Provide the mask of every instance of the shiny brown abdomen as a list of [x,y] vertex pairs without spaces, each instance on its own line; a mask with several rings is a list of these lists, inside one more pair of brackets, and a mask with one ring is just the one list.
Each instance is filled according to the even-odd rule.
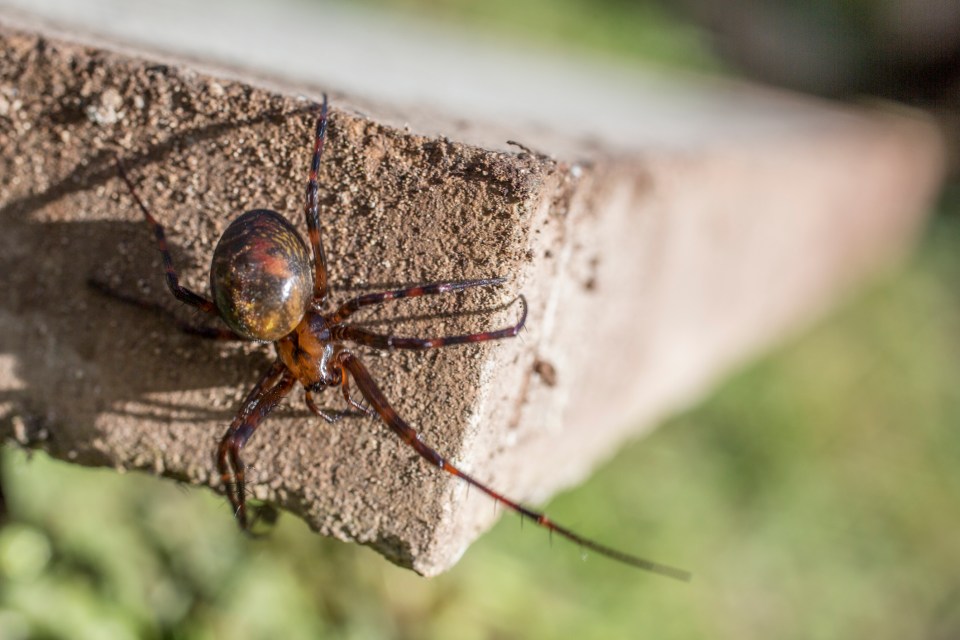
[[313,296],[313,271],[311,255],[294,227],[281,214],[268,210],[254,210],[245,213],[232,222],[222,235],[214,252],[211,268],[211,289],[215,303],[222,318],[230,328],[242,336],[259,341],[276,341],[291,332],[304,316]]

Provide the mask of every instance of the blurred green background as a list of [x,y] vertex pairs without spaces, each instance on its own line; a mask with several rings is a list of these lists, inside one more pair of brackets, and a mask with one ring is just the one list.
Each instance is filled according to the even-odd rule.
[[[2,450],[3,478],[11,519],[0,531],[0,638],[605,638],[960,638],[960,378],[960,198],[946,196],[918,251],[902,269],[878,277],[815,329],[733,376],[709,399],[623,451],[583,486],[547,505],[552,517],[604,542],[686,568],[696,574],[692,584],[681,584],[592,557],[582,558],[578,550],[508,515],[447,574],[429,581],[391,565],[367,549],[317,537],[288,516],[266,540],[251,540],[238,533],[223,500],[204,490],[189,490],[150,476],[80,468],[9,447]],[[654,4],[622,1],[446,2],[367,0],[372,4],[462,23],[471,22],[511,37],[612,57],[696,69],[721,69],[699,32]]]

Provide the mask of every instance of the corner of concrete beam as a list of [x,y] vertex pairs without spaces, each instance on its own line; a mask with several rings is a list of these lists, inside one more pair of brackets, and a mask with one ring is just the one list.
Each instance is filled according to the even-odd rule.
[[[776,136],[679,151],[563,153],[557,160],[503,141],[484,147],[417,133],[351,107],[351,99],[332,90],[329,138],[320,173],[321,224],[335,299],[419,282],[500,276],[507,282],[492,289],[394,303],[364,318],[378,328],[402,335],[442,335],[501,327],[516,320],[520,293],[530,302],[525,338],[418,353],[358,351],[401,415],[438,451],[513,498],[539,500],[579,480],[623,441],[697,394],[729,367],[810,318],[849,284],[902,253],[915,235],[942,171],[942,146],[932,126],[913,118],[816,106]],[[202,321],[171,299],[151,236],[115,171],[114,154],[121,154],[145,203],[165,226],[184,284],[206,292],[209,259],[219,234],[236,214],[256,207],[282,211],[305,232],[301,211],[318,90],[305,97],[162,62],[0,26],[0,242],[0,270],[10,278],[0,312],[1,436],[78,463],[148,471],[221,490],[212,452],[246,392],[273,358],[271,346],[210,343],[178,332],[169,320]],[[303,517],[316,531],[372,546],[403,566],[431,575],[449,568],[494,517],[484,497],[422,462],[375,419],[350,418],[330,427],[311,416],[299,390],[260,428],[246,449],[251,494]],[[87,282],[94,280],[160,309],[156,313],[99,295]],[[321,402],[342,410],[338,393],[328,391]]]

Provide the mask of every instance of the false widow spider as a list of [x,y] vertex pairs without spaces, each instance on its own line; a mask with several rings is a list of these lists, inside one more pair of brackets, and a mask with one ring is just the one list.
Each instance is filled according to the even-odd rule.
[[[326,94],[316,124],[304,209],[312,256],[294,226],[279,213],[261,208],[243,213],[227,227],[214,250],[210,274],[211,300],[181,285],[166,242],[164,229],[143,203],[118,157],[117,170],[153,233],[162,258],[166,284],[178,300],[224,322],[226,328],[193,327],[181,323],[181,329],[208,338],[224,340],[248,340],[273,343],[278,357],[244,399],[215,452],[217,467],[239,526],[245,530],[250,526],[245,497],[245,465],[239,453],[261,423],[299,382],[304,388],[306,404],[313,413],[331,423],[343,416],[327,413],[315,404],[313,394],[328,387],[339,387],[348,405],[368,416],[379,417],[388,428],[430,464],[462,480],[520,515],[580,546],[625,564],[684,581],[691,577],[688,572],[631,555],[588,539],[507,497],[460,470],[422,440],[419,434],[398,414],[377,385],[366,367],[343,343],[350,342],[374,348],[421,350],[514,337],[524,327],[527,311],[526,299],[520,295],[521,317],[515,324],[495,331],[425,339],[376,334],[346,322],[353,313],[363,308],[403,298],[440,294],[502,284],[504,277],[424,284],[352,298],[330,312],[323,311],[328,295],[328,274],[319,225],[317,177],[327,129],[328,109]],[[351,379],[367,404],[361,403],[350,394]]]

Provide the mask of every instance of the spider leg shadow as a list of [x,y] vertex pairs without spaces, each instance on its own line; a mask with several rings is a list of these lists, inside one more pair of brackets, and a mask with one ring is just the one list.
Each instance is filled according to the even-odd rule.
[[[207,388],[212,384],[248,387],[254,370],[262,366],[261,358],[237,351],[198,348],[184,358],[181,337],[174,331],[153,331],[133,314],[125,314],[90,290],[89,280],[96,274],[94,286],[99,292],[161,314],[189,332],[214,338],[223,335],[181,320],[163,304],[137,300],[106,285],[104,264],[115,265],[137,278],[161,278],[155,254],[141,221],[110,219],[89,215],[98,188],[116,182],[115,193],[125,192],[117,176],[115,156],[121,145],[92,144],[104,136],[102,127],[90,122],[82,99],[51,101],[33,122],[32,131],[70,133],[71,142],[55,160],[47,163],[49,186],[40,190],[15,191],[0,204],[0,222],[4,230],[0,253],[0,271],[15,275],[8,297],[0,308],[0,353],[12,359],[10,374],[18,383],[2,394],[13,412],[51,435],[46,448],[56,455],[77,454],[70,459],[83,464],[117,464],[87,445],[99,438],[98,415],[119,406],[121,415],[131,401],[165,406],[152,400],[156,393]],[[316,106],[306,103],[292,107],[272,107],[250,117],[225,120],[216,113],[197,114],[207,119],[200,125],[178,129],[157,143],[151,142],[145,114],[131,112],[127,117],[135,119],[133,141],[122,152],[127,169],[132,170],[190,153],[192,147],[224,138],[235,138],[237,129],[268,126],[311,114]],[[194,406],[195,414],[223,421],[232,412]],[[80,96],[84,77],[78,73],[75,84],[64,87],[64,96]],[[0,435],[14,432],[7,419],[0,422]],[[166,299],[170,293],[156,286],[152,295]],[[119,251],[123,247],[142,247],[142,251]],[[33,144],[28,136],[20,144],[26,148]],[[130,271],[131,265],[143,266],[143,271]]]

